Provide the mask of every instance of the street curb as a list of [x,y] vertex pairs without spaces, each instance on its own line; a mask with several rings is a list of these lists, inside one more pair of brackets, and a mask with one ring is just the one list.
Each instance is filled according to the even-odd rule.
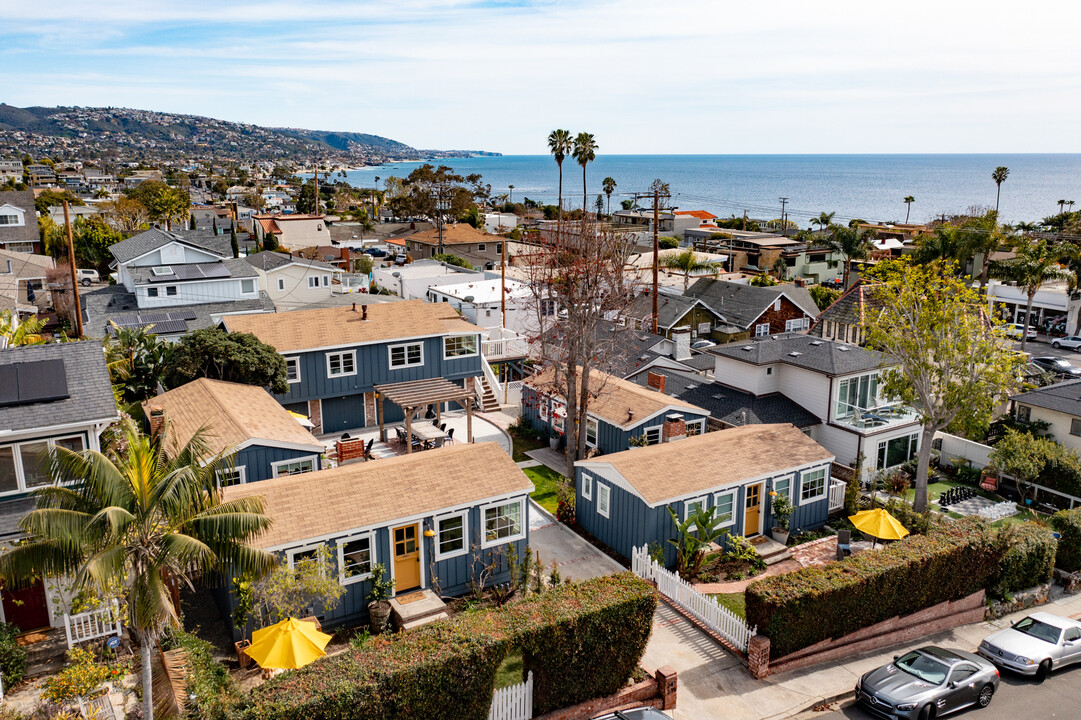
[[762,720],[800,720],[804,718],[811,718],[818,717],[821,713],[816,713],[813,708],[820,705],[830,705],[840,702],[840,708],[848,707],[856,703],[853,695],[854,691],[847,691],[831,696],[820,696],[804,704],[800,709],[780,713],[767,717]]

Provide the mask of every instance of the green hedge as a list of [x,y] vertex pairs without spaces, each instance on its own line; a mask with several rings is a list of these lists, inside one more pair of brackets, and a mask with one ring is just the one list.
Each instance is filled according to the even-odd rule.
[[747,621],[771,640],[771,657],[780,657],[825,640],[839,637],[898,615],[904,615],[949,600],[959,599],[986,587],[988,581],[996,572],[1005,550],[997,534],[987,532],[985,523],[977,520],[963,520],[933,527],[928,535],[912,535],[879,551],[861,553],[844,561],[765,578],[752,583],[746,590]]
[[188,674],[187,683],[186,716],[192,720],[200,720],[221,717],[230,703],[236,698],[236,688],[226,667],[214,658],[214,645],[190,633],[176,630],[168,630],[162,639],[162,649],[166,651],[181,648],[186,652]]
[[1065,510],[1055,513],[1051,519],[1051,524],[1054,530],[1060,534],[1055,563],[1057,567],[1068,572],[1076,572],[1081,570],[1081,507],[1073,510]]
[[15,641],[21,630],[13,623],[1,623],[0,628],[0,672],[2,676],[3,688],[7,689],[13,687],[23,678],[27,665],[27,651]]
[[550,589],[543,594],[496,609],[463,613],[446,622],[430,624],[409,633],[374,639],[359,650],[351,649],[265,683],[233,707],[228,716],[233,720],[395,720],[486,720],[496,671],[511,647],[522,646],[526,669],[534,672],[534,705],[537,711],[612,693],[625,683],[644,652],[656,602],[651,586],[628,573]]
[[1000,564],[998,572],[990,582],[989,591],[994,595],[1001,598],[1010,593],[1028,589],[1047,582],[1051,579],[1056,555],[1056,542],[1050,529],[1034,522],[1027,522],[1022,524],[1008,526],[1000,532],[1007,548]]

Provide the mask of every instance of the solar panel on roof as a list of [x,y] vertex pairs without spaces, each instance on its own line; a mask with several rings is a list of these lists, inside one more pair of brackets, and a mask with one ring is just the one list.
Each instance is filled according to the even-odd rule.
[[15,365],[4,365],[0,367],[0,406],[18,404],[19,395],[18,393],[17,372]]
[[31,362],[18,363],[0,367],[0,405],[23,405],[69,398],[64,362],[58,359]]

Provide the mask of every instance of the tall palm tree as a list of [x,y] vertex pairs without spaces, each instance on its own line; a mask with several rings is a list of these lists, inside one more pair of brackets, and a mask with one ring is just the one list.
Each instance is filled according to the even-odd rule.
[[691,272],[698,272],[715,270],[720,266],[719,262],[701,259],[692,248],[688,248],[681,252],[668,254],[661,258],[660,265],[667,269],[679,271],[684,274],[684,294],[688,289]]
[[1060,207],[1060,211],[1059,216],[1064,215],[1064,207],[1067,203],[1068,201],[1064,199],[1061,199],[1056,202],[1058,203]]
[[1008,167],[1004,166],[999,166],[992,172],[992,178],[996,185],[996,203],[995,210],[997,214],[999,210],[999,205],[1001,185],[1007,178],[1010,171]]
[[508,198],[508,202],[513,203],[513,189],[516,187],[512,184],[509,184],[508,187],[509,191],[507,196]]
[[617,186],[616,181],[610,175],[602,180],[602,188],[607,198],[607,214],[611,217],[610,204],[611,196]]
[[906,217],[905,224],[908,224],[910,215],[911,204],[915,202],[914,196],[910,195],[905,197],[903,202],[906,204]]
[[825,230],[831,226],[833,218],[837,212],[834,211],[827,213],[823,211],[817,218],[810,218],[810,224],[818,226],[820,230]]
[[835,225],[831,227],[833,233],[827,242],[831,248],[842,256],[844,264],[843,286],[846,290],[849,286],[850,267],[852,259],[865,259],[873,249],[872,239],[874,235],[873,231],[861,229],[857,227],[843,227]]
[[[1045,283],[1057,280],[1075,281],[1076,277],[1073,272],[1063,267],[1063,263],[1072,260],[1077,260],[1079,256],[1077,248],[1070,244],[1050,244],[1044,239],[1033,240],[1024,238],[1015,248],[1015,257],[1011,259],[992,263],[991,274],[997,278],[1014,282],[1026,292],[1027,300],[1024,324],[1029,325],[1034,296]],[[1026,333],[1022,332],[1020,352],[1025,352],[1027,340]]]
[[274,555],[246,544],[271,525],[260,498],[223,501],[214,473],[228,461],[219,454],[204,463],[207,453],[202,433],[166,454],[160,440],[142,436],[130,425],[124,432],[124,450],[107,455],[91,450],[74,452],[58,446],[47,451],[46,467],[61,484],[42,488],[35,493],[38,505],[18,525],[29,539],[0,557],[0,576],[8,583],[19,583],[36,576],[72,576],[76,587],[107,592],[110,587],[123,587],[126,595],[128,625],[141,644],[144,718],[153,720],[151,654],[165,628],[179,624],[169,587],[174,580],[189,583],[194,575],[228,567],[232,572],[266,574],[276,562]]
[[595,159],[598,146],[594,139],[593,134],[582,132],[575,137],[574,143],[573,156],[582,168],[583,174],[583,213],[587,208],[588,202],[587,198],[586,169],[587,164]]
[[573,149],[573,142],[569,130],[558,129],[551,132],[548,137],[548,143],[551,154],[553,155],[559,169],[558,207],[560,215],[562,215],[562,163],[567,155],[571,153]]

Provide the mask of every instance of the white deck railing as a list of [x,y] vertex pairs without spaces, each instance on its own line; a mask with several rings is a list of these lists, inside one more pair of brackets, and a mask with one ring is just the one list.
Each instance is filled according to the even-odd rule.
[[655,583],[658,591],[674,604],[686,611],[741,652],[747,652],[750,637],[756,633],[756,628],[749,627],[745,620],[718,603],[715,599],[699,592],[690,584],[649,557],[648,546],[632,549],[632,571],[638,576]]
[[[503,400],[503,390],[502,385],[496,376],[487,358],[481,357],[483,376],[496,398],[498,403],[502,404]],[[478,403],[483,409],[483,384],[478,382],[473,384]]]
[[524,682],[497,690],[493,693],[493,697],[488,716],[488,720],[530,720],[532,714],[533,674],[530,670]]
[[528,354],[529,344],[527,338],[515,332],[500,328],[492,328],[489,333],[488,339],[482,340],[482,354],[487,358],[522,357]]
[[122,630],[118,602],[114,599],[110,605],[93,610],[73,615],[65,614],[64,618],[68,649],[72,648],[75,644],[102,637],[114,635],[120,637]]
[[844,506],[846,486],[846,482],[833,478],[831,482],[829,493],[829,502],[828,511],[832,512],[841,508]]

